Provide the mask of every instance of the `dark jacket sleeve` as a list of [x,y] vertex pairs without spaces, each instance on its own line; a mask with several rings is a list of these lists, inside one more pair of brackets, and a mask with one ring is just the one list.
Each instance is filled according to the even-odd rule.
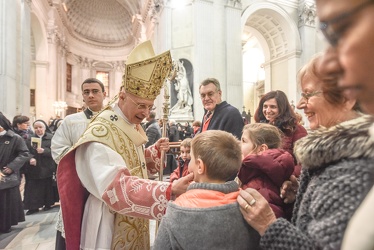
[[13,136],[13,138],[15,141],[14,148],[14,152],[17,156],[12,161],[7,164],[8,168],[12,169],[14,171],[19,171],[26,161],[30,159],[29,152],[25,142],[20,136]]
[[222,130],[232,133],[234,135],[240,140],[242,135],[242,131],[244,126],[244,122],[239,112],[235,112],[227,121],[224,125],[224,126]]

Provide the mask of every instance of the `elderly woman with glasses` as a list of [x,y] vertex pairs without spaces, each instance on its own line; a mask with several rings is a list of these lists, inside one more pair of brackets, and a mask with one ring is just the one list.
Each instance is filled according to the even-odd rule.
[[303,95],[298,104],[298,109],[303,109],[310,123],[311,132],[296,143],[295,154],[302,167],[302,171],[291,222],[281,218],[277,219],[266,200],[255,190],[249,189],[241,192],[238,198],[242,213],[246,221],[262,235],[260,244],[263,249],[340,249],[345,229],[350,218],[372,186],[374,181],[374,142],[368,137],[369,129],[373,121],[372,116],[363,116],[354,110],[355,100],[347,99],[338,87],[334,78],[325,77],[317,69],[322,57],[318,56],[299,71],[299,78]]

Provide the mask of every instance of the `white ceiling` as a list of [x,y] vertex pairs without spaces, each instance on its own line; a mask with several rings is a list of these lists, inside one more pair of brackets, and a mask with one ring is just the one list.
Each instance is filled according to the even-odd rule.
[[133,16],[141,13],[149,1],[145,0],[62,0],[62,6],[66,5],[66,10],[59,13],[63,15],[62,17],[65,21],[65,25],[70,34],[78,40],[97,45],[101,45],[105,47],[119,47],[129,45],[133,40]]

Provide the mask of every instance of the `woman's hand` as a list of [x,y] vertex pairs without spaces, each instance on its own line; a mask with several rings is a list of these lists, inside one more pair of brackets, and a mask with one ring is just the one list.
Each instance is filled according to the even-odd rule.
[[156,148],[162,151],[168,151],[170,148],[169,139],[165,137],[161,138],[155,143]]
[[293,175],[291,175],[290,179],[284,182],[280,190],[280,197],[284,199],[284,203],[289,204],[287,203],[292,203],[295,201],[298,188],[299,188],[299,184],[297,178]]
[[36,166],[36,159],[35,158],[31,158],[29,163],[31,164],[29,165]]
[[36,149],[37,153],[42,154],[44,151],[44,149],[42,148],[38,148]]
[[251,226],[262,236],[271,224],[276,221],[276,217],[274,213],[269,205],[267,201],[256,189],[249,188],[245,190],[240,190],[239,196],[238,196],[237,200],[239,204],[241,212],[244,218],[250,226]]
[[14,172],[11,168],[5,167],[3,167],[2,172],[3,174],[8,175],[12,174]]

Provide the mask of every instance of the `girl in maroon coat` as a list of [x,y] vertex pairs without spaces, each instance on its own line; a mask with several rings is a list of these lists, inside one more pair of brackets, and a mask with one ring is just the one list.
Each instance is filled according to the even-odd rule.
[[257,190],[267,199],[277,218],[280,217],[288,217],[288,205],[284,203],[280,196],[279,191],[284,181],[288,180],[294,170],[294,160],[291,154],[280,148],[282,144],[282,138],[280,130],[276,127],[272,125],[263,123],[256,123],[254,124],[249,124],[244,127],[241,141],[241,145],[243,157],[242,166],[239,172],[238,177],[241,183],[242,189],[253,188]]

